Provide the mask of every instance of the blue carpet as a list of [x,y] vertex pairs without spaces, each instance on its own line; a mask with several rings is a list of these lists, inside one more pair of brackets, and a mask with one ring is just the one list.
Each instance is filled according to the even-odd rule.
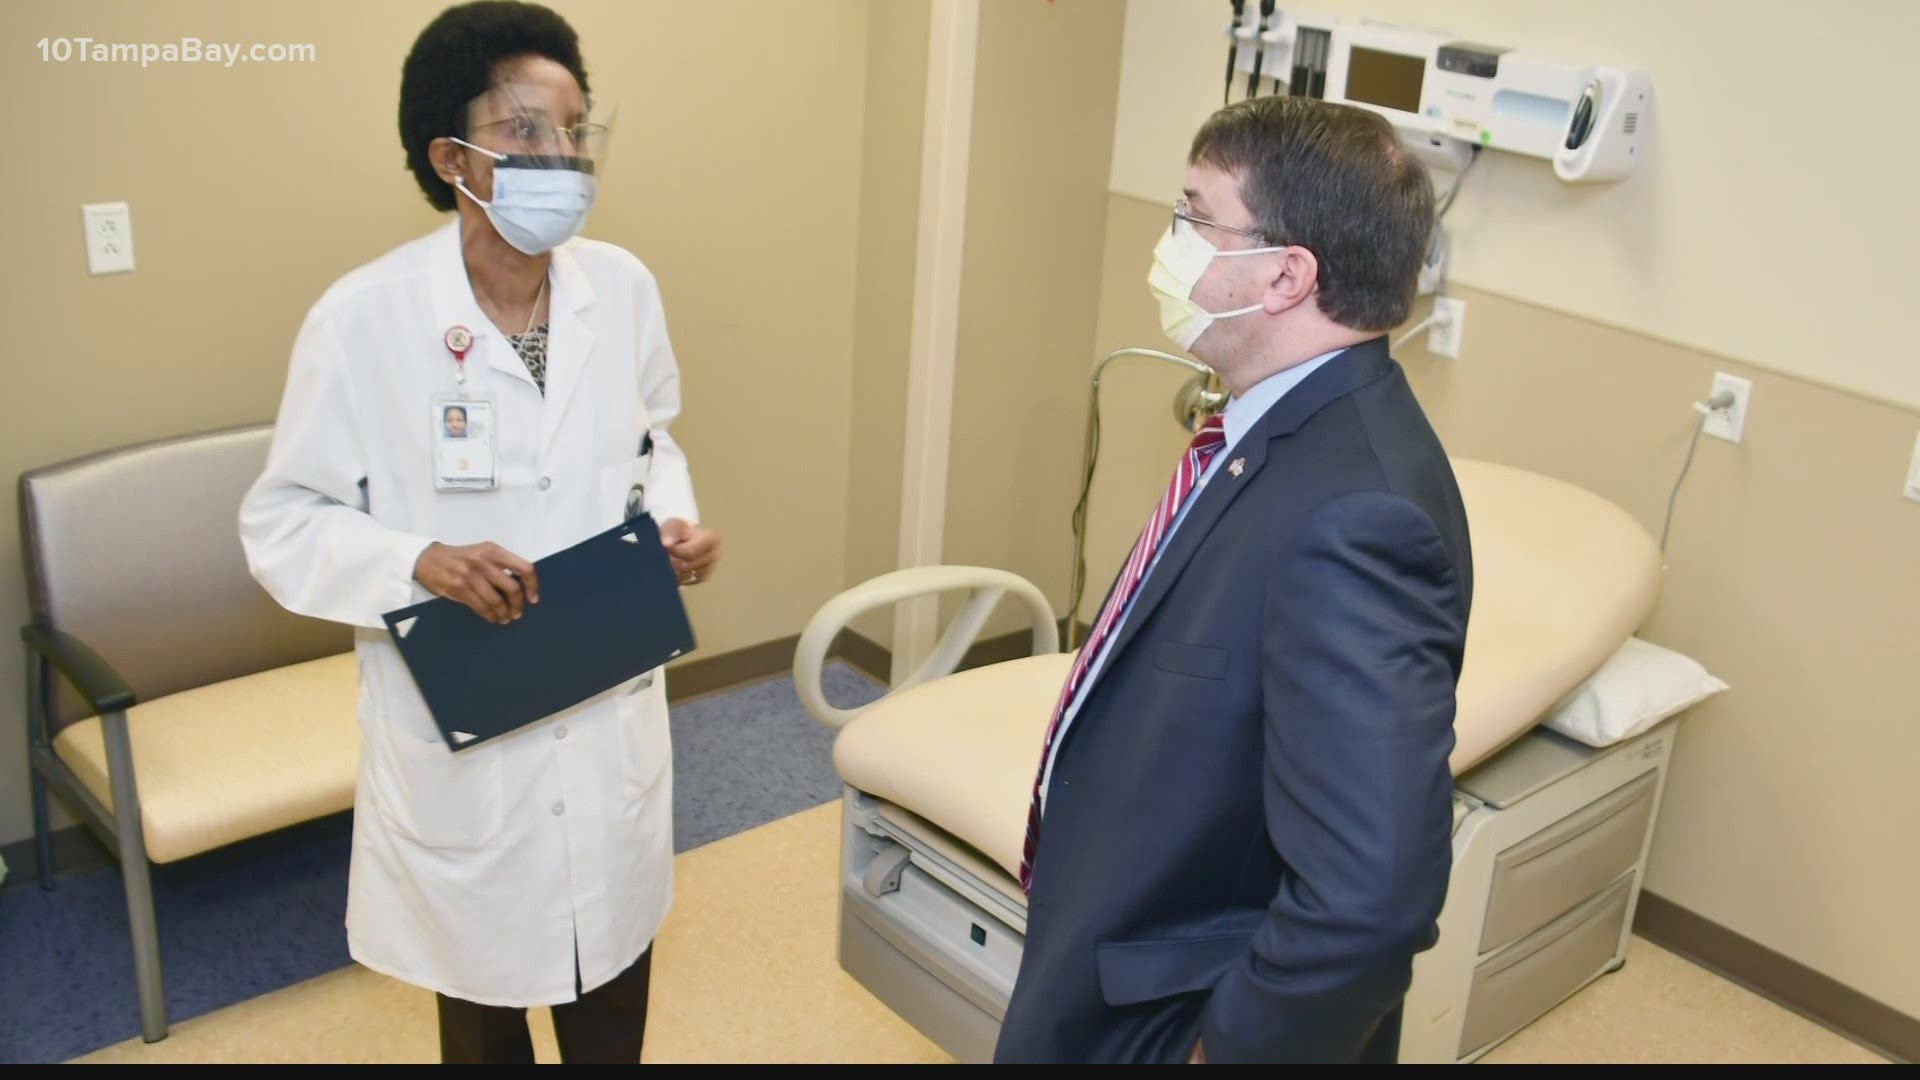
[[[154,868],[154,888],[170,1022],[174,1024],[348,966],[344,921],[352,815],[343,814],[178,864]],[[0,896],[0,1059],[9,1063],[57,1063],[140,1035],[125,899],[117,871],[106,869],[63,877],[51,894],[29,884],[8,887]],[[683,851],[836,799],[841,788],[830,762],[832,737],[802,711],[790,679],[784,678],[672,707],[677,851]],[[876,699],[885,688],[837,662],[826,671],[825,687],[830,700],[842,708]]]
[[[671,709],[675,789],[675,849],[681,852],[839,798],[842,785],[830,762],[833,734],[813,721],[800,706],[791,678],[783,678],[675,706]],[[886,688],[836,661],[825,673],[822,686],[831,704],[845,709],[877,699]]]

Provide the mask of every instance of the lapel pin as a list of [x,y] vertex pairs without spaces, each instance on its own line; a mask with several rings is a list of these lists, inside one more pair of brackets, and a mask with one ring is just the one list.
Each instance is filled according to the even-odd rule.
[[1228,469],[1231,475],[1237,478],[1242,474],[1244,467],[1244,458],[1236,458],[1229,464]]

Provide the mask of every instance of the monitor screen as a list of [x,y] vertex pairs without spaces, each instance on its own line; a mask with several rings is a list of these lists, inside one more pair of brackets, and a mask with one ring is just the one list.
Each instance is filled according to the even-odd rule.
[[1426,66],[1425,58],[1356,47],[1350,49],[1345,94],[1348,100],[1413,114],[1419,114]]

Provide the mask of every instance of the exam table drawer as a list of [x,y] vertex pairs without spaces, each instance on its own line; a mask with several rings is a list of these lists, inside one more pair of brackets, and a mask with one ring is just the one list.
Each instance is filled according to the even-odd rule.
[[1484,961],[1475,972],[1458,1052],[1464,1056],[1525,1026],[1568,997],[1612,963],[1623,931],[1635,877],[1628,875],[1588,903],[1562,917],[1507,952]]
[[1529,935],[1593,896],[1629,870],[1641,857],[1653,811],[1657,776],[1649,772],[1501,853],[1496,859],[1479,949],[1484,955]]

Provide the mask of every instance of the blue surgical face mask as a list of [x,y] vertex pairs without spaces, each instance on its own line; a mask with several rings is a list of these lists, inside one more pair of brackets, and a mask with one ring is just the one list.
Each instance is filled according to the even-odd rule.
[[478,199],[460,179],[455,182],[456,189],[482,208],[498,233],[514,248],[528,255],[540,255],[578,234],[597,194],[597,183],[590,160],[582,159],[572,168],[562,160],[498,154],[456,138],[452,141],[495,159],[492,182],[494,198],[489,202]]

